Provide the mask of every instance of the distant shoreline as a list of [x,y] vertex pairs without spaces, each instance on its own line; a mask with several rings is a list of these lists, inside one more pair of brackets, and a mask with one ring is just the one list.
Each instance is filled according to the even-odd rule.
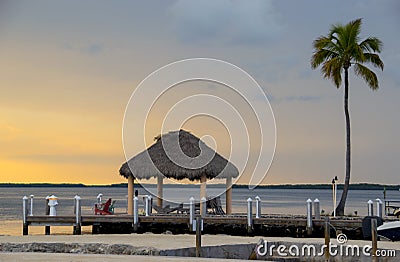
[[[123,183],[106,185],[87,185],[79,183],[17,183],[0,183],[0,188],[6,188],[13,187],[17,188],[32,187],[56,187],[77,188],[98,187],[102,188],[107,187],[114,187],[121,188],[127,187],[127,183]],[[283,184],[279,185],[260,185],[256,187],[262,189],[331,189],[333,185],[329,184]],[[384,190],[386,187],[386,190],[399,190],[400,185],[386,185],[382,184],[362,183],[359,183],[350,185],[350,190]],[[163,186],[172,188],[184,186],[187,187],[198,187],[198,185],[188,184],[184,185],[180,184],[179,185],[173,184],[166,184]],[[135,187],[151,186],[155,186],[155,184],[135,184]],[[232,186],[235,188],[245,188],[249,185],[237,184]],[[223,185],[210,184],[206,186],[211,188],[215,187],[223,187]],[[343,185],[338,184],[338,190],[342,189]]]

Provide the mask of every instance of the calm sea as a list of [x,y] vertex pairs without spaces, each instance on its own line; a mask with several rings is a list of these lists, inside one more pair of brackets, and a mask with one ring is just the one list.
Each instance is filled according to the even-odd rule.
[[[0,189],[0,235],[21,235],[22,213],[22,196],[27,196],[34,195],[33,202],[33,215],[45,215],[45,200],[46,196],[54,194],[59,198],[57,209],[57,214],[62,215],[73,215],[74,196],[79,195],[82,199],[82,214],[93,214],[92,208],[98,194],[103,193],[103,200],[110,198],[116,200],[115,207],[116,213],[126,213],[127,201],[127,188],[105,187],[74,187],[70,188],[62,187],[43,188],[37,187],[28,187],[22,188],[11,187]],[[262,214],[306,214],[306,200],[309,198],[313,200],[317,197],[320,201],[321,209],[328,213],[332,212],[332,190],[278,189],[257,189],[251,190],[244,188],[233,188],[233,212],[245,212],[248,198],[260,197],[262,201]],[[365,215],[367,211],[367,201],[379,198],[383,199],[383,192],[375,190],[354,190],[349,192],[346,208],[346,214],[353,214],[356,210],[360,216]],[[199,189],[194,187],[170,187],[164,184],[164,197],[169,200],[176,203],[187,203],[189,198],[192,196],[199,200]],[[219,195],[223,189],[219,188],[207,188],[207,195],[212,196]],[[387,199],[400,199],[400,191],[387,191]],[[43,234],[41,227],[32,227],[31,234]],[[54,229],[56,233],[71,233],[71,228]],[[140,197],[148,193],[142,188],[138,188]],[[149,191],[155,192],[155,186],[150,186]],[[223,194],[221,200],[223,205],[225,205],[225,198]],[[339,200],[342,192],[339,190],[337,195]],[[176,205],[171,202],[171,206]]]

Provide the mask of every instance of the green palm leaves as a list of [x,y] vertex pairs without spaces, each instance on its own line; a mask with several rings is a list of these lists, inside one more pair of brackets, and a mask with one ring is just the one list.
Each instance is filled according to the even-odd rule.
[[378,88],[378,80],[376,74],[371,70],[362,64],[368,63],[383,70],[384,65],[380,58],[376,53],[380,53],[382,48],[382,43],[377,37],[370,37],[360,42],[360,35],[362,19],[357,19],[345,25],[338,24],[332,26],[328,35],[317,38],[313,43],[314,52],[311,61],[311,66],[314,70],[321,65],[321,72],[324,78],[332,80],[338,89],[342,82],[342,77],[343,69],[347,69],[354,64],[354,73],[364,79],[370,88],[374,90]]

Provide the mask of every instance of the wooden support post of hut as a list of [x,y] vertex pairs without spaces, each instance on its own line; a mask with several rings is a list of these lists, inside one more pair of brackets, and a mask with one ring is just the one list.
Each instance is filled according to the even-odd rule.
[[163,174],[162,176],[161,174],[157,176],[157,204],[159,207],[163,207]]
[[204,199],[207,199],[206,188],[206,183],[207,177],[206,179],[206,174],[203,174],[200,179],[200,214],[205,214],[206,212],[206,210],[203,210],[207,208],[206,206],[206,202],[204,202]]
[[227,177],[226,180],[226,214],[230,215],[231,213],[232,215],[232,177]]
[[133,215],[133,206],[134,188],[134,179],[133,175],[129,175],[128,178],[128,207],[127,209],[128,215]]
[[[188,179],[191,181],[200,181],[201,187],[200,198],[206,197],[206,184],[207,178],[227,179],[227,214],[231,213],[231,198],[232,177],[237,177],[239,174],[238,169],[230,162],[205,144],[202,140],[190,133],[184,130],[170,132],[156,137],[156,142],[148,148],[130,159],[122,165],[119,171],[122,176],[132,180],[132,183],[128,181],[128,185],[132,185],[132,195],[129,194],[129,202],[133,197],[133,178],[138,180],[145,179],[157,178],[158,199],[157,203],[159,207],[162,207],[163,189],[163,177],[177,180]],[[132,204],[128,203],[128,213],[130,214]]]

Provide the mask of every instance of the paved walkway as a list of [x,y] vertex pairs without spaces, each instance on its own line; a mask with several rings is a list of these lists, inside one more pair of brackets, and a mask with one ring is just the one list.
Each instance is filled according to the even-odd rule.
[[[79,236],[69,235],[54,235],[46,236],[42,235],[22,236],[0,236],[0,243],[94,243],[117,244],[126,244],[138,247],[153,247],[161,250],[191,247],[195,246],[195,235],[142,234],[128,234],[126,235],[83,235]],[[183,261],[222,261],[219,259],[206,259],[182,257],[182,258],[175,257],[139,256],[115,255],[79,254],[23,253],[1,253],[0,257],[0,261],[46,261],[50,260],[61,261],[92,261],[97,258],[100,261]],[[202,235],[202,246],[213,246],[235,244],[257,243],[262,238],[267,241],[272,242],[283,242],[307,244],[323,244],[325,239],[317,238],[272,238],[256,236],[257,237],[248,237],[221,235]],[[378,249],[391,249],[400,250],[399,242],[380,241],[378,244]],[[351,240],[345,244],[362,246],[367,245],[371,245],[371,241]],[[332,244],[337,244],[336,239],[332,239]],[[228,260],[233,262],[234,260]]]

